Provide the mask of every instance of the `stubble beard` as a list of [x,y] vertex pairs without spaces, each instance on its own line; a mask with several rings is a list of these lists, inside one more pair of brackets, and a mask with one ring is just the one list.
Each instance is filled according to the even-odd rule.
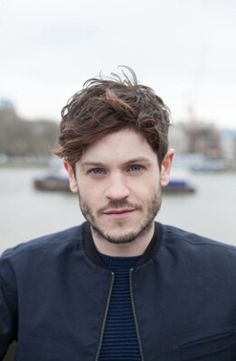
[[[133,242],[138,238],[145,236],[149,232],[152,227],[154,219],[158,213],[161,207],[162,199],[161,187],[157,192],[154,193],[152,199],[148,202],[146,207],[147,211],[146,216],[143,222],[141,223],[136,231],[129,232],[125,234],[121,234],[120,236],[115,236],[108,232],[102,229],[98,225],[91,209],[88,205],[82,198],[79,192],[78,193],[79,202],[81,211],[85,219],[89,222],[92,229],[98,238],[105,240],[113,244],[125,244]],[[127,201],[123,201],[123,207],[128,206]],[[118,201],[117,207],[121,206],[121,201]],[[115,208],[115,202],[112,202],[113,207]],[[120,226],[121,231],[122,233],[122,226]],[[142,210],[143,208],[138,207]]]

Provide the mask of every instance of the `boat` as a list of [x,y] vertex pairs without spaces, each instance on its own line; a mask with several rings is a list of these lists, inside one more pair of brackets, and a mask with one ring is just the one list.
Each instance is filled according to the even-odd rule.
[[33,183],[35,189],[43,191],[53,191],[68,192],[70,191],[68,178],[56,175],[48,175],[41,178],[36,178]]
[[178,180],[172,179],[174,180],[170,180],[169,184],[164,188],[163,189],[164,193],[195,193],[196,189],[195,188],[192,184],[190,184],[185,180]]
[[175,169],[171,175],[170,180],[167,186],[163,188],[163,192],[165,193],[172,194],[181,193],[179,194],[189,193],[193,193],[197,192],[195,187],[192,183],[189,178],[189,176],[186,171],[177,171]]
[[63,166],[63,164],[60,160],[53,158],[52,158],[50,162],[50,169],[46,174],[34,179],[33,181],[33,185],[36,190],[45,191],[65,192],[69,192],[70,190],[69,186],[69,182],[67,174]]

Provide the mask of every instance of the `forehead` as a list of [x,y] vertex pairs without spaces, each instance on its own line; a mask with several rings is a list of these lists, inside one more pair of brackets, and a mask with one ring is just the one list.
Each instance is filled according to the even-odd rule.
[[133,130],[129,129],[124,129],[108,135],[104,137],[87,148],[80,159],[79,163],[83,164],[85,162],[122,162],[126,162],[130,159],[141,158],[147,158],[147,160],[151,160],[156,159],[156,155],[151,147],[145,138],[139,133]]

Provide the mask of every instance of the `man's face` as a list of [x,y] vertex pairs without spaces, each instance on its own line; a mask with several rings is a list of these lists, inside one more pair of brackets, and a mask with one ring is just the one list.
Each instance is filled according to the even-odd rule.
[[76,177],[71,167],[67,162],[65,165],[69,175],[71,191],[78,193],[81,210],[84,216],[90,224],[94,233],[101,238],[113,243],[128,243],[138,238],[153,227],[153,220],[160,208],[161,204],[161,186],[165,186],[168,182],[173,152],[169,150],[163,162],[160,169],[156,155],[144,137],[133,130],[125,129],[106,136],[89,147],[84,153],[75,166]]

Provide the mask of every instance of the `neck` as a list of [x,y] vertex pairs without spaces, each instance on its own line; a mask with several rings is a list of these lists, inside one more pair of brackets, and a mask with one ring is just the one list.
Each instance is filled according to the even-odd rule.
[[91,231],[94,242],[96,247],[99,252],[105,255],[116,257],[129,257],[138,256],[142,255],[148,246],[152,239],[154,232],[155,226],[154,228],[154,221],[147,230],[132,241],[128,243],[112,243],[98,234],[91,226]]

